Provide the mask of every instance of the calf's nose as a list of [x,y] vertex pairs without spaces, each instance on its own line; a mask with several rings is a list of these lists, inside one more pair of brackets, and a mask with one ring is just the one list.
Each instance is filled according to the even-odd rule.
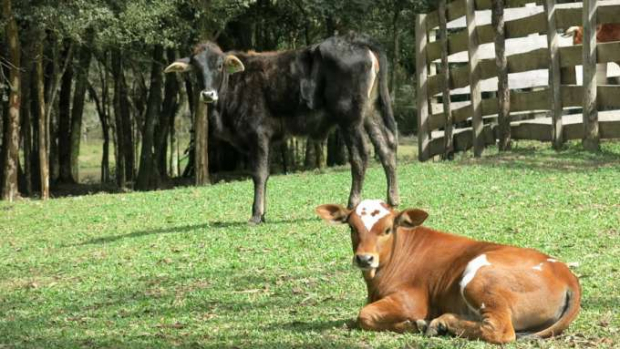
[[372,264],[374,260],[374,256],[369,254],[357,254],[355,257],[356,262],[359,267],[370,267]]

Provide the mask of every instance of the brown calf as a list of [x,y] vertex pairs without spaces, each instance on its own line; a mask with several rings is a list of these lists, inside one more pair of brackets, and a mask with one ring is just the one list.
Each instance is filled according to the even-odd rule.
[[579,312],[581,292],[578,280],[563,263],[535,250],[478,241],[437,231],[421,226],[428,214],[422,210],[412,209],[398,212],[379,200],[364,200],[352,210],[339,205],[321,205],[315,210],[322,219],[334,223],[348,223],[351,228],[355,264],[361,269],[368,288],[368,304],[360,310],[358,324],[366,330],[423,331],[432,336],[445,332],[454,335],[496,343],[515,341],[517,333],[540,338],[557,335],[567,328]]

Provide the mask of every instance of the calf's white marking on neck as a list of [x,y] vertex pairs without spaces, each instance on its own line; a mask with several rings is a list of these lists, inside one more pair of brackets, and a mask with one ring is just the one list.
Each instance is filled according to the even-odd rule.
[[532,269],[542,271],[542,269],[543,263],[541,263],[537,265],[533,267],[532,268]]
[[[465,288],[474,278],[479,269],[483,267],[491,264],[487,259],[487,254],[481,254],[481,255],[471,260],[467,265],[463,273],[463,277],[460,284],[461,286],[461,297],[463,297],[463,300],[469,309],[476,314],[480,315],[480,312],[470,304],[465,297]],[[484,309],[485,307],[483,302],[479,309]]]
[[475,276],[478,270],[482,267],[491,265],[487,259],[486,254],[483,254],[470,261],[467,265],[463,274],[462,279],[460,283],[461,293],[467,285]]
[[[465,287],[472,281],[476,274],[479,269],[485,266],[489,266],[492,264],[486,259],[486,254],[482,254],[469,262],[466,267],[461,280],[460,285],[461,295],[466,304],[474,313],[479,314],[478,308],[477,310],[469,303],[465,297],[464,292]],[[480,309],[484,309],[484,305],[483,303]]]
[[389,214],[390,211],[383,206],[384,205],[383,201],[379,200],[364,200],[357,206],[356,210],[356,214],[361,218],[362,222],[367,230],[370,231],[372,228],[380,219]]

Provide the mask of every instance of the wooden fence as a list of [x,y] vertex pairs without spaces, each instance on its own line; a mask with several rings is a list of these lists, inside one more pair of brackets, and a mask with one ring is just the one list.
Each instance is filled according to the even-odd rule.
[[[597,24],[620,22],[620,0],[604,1],[586,0],[582,3],[558,4],[553,0],[457,0],[450,2],[440,0],[438,10],[428,14],[419,14],[416,18],[416,56],[419,158],[422,162],[436,155],[451,156],[453,152],[474,147],[474,156],[480,156],[485,146],[499,142],[500,150],[508,147],[511,139],[533,139],[551,142],[558,149],[566,139],[582,139],[587,149],[598,149],[600,138],[620,138],[620,113],[602,113],[599,121],[599,110],[620,109],[620,85],[606,85],[604,72],[608,62],[620,62],[620,42],[596,43],[595,30]],[[562,38],[559,33],[572,26],[584,26],[584,44],[572,46],[572,39]],[[567,108],[583,108],[583,116],[566,115]],[[547,118],[522,121],[535,115],[541,115]],[[575,66],[583,65],[582,74],[576,75]],[[456,101],[459,94],[470,101]],[[577,85],[577,78],[582,76],[582,85]],[[465,122],[469,127],[455,128]]]

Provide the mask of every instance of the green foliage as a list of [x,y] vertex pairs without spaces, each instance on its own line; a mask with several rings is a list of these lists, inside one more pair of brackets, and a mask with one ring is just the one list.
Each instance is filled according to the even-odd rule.
[[[346,167],[319,174],[308,173],[273,177],[269,183],[268,224],[252,228],[246,224],[251,202],[252,181],[233,182],[209,187],[116,195],[100,195],[0,205],[0,347],[21,348],[129,347],[133,348],[208,347],[279,348],[306,347],[369,348],[497,348],[478,342],[446,338],[429,339],[416,334],[372,333],[349,328],[365,300],[365,287],[358,271],[352,269],[349,235],[346,227],[326,225],[313,214],[314,206],[328,202],[343,203],[348,195],[350,176]],[[604,153],[592,155],[574,147],[558,153],[543,146],[517,144],[516,151],[501,155],[490,154],[478,161],[461,154],[455,162],[413,164],[402,160],[398,172],[401,181],[402,207],[420,207],[430,212],[428,226],[480,239],[539,249],[564,261],[581,263],[574,271],[580,277],[583,290],[582,312],[566,333],[555,339],[540,341],[520,341],[505,348],[563,348],[584,347],[613,348],[620,344],[620,321],[616,312],[620,290],[618,258],[620,251],[620,188],[620,148],[617,143],[603,143]],[[375,164],[369,171],[363,196],[383,198],[385,187],[383,170]]]

